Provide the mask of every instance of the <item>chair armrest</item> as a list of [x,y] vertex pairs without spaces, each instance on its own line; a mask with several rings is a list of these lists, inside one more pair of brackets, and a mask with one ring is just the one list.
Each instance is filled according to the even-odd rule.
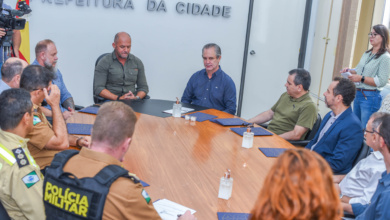
[[75,110],[78,110],[76,111],[80,110],[84,108],[84,106],[76,105],[75,106]]
[[264,124],[257,124],[260,126],[266,129],[268,128],[268,124],[266,123],[262,123]]
[[105,99],[104,98],[97,95],[94,95],[93,98],[95,104],[99,104],[103,102],[104,102]]
[[304,147],[312,140],[289,140],[287,141],[293,145],[303,147]]

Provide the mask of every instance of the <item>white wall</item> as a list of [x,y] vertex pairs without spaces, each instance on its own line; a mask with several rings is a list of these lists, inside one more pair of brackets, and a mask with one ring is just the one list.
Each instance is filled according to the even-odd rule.
[[242,66],[249,1],[223,0],[193,0],[189,3],[225,6],[231,6],[230,18],[184,14],[176,13],[176,1],[168,0],[164,1],[168,12],[147,11],[147,0],[133,0],[134,9],[103,8],[102,0],[97,0],[98,6],[94,5],[95,0],[90,0],[90,6],[77,6],[75,2],[81,0],[69,0],[68,5],[54,3],[60,1],[65,2],[65,0],[52,0],[52,4],[45,0],[33,0],[29,3],[33,11],[30,17],[30,31],[31,59],[35,58],[34,49],[36,42],[48,38],[55,42],[59,53],[59,68],[63,74],[66,85],[74,97],[76,103],[82,105],[92,104],[92,91],[94,67],[96,59],[101,53],[112,52],[112,44],[115,33],[125,31],[132,35],[132,48],[131,52],[143,61],[150,90],[150,96],[155,99],[161,99],[174,100],[176,96],[180,97],[190,76],[195,72],[204,68],[201,56],[201,50],[204,44],[214,42],[220,45],[222,49],[221,68],[232,77],[236,85],[238,96]]

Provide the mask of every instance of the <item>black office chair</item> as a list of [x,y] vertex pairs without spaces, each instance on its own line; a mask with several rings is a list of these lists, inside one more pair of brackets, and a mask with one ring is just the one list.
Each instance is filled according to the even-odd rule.
[[3,220],[11,220],[7,212],[1,202],[0,203],[0,219]]
[[[104,98],[98,95],[93,95],[93,99],[95,104],[100,104],[104,102],[105,100]],[[95,67],[96,67],[100,60],[109,53],[105,53],[101,55],[97,58],[97,59],[95,63]],[[151,96],[147,95],[142,99],[150,99],[150,97]]]
[[[105,100],[104,98],[97,95],[93,95],[93,99],[95,104],[100,104],[104,102]],[[95,63],[95,67],[96,67],[100,60],[109,53],[104,53],[100,55],[97,59]]]
[[353,163],[353,167],[361,160],[365,158],[369,155],[371,151],[370,152],[370,148],[366,143],[366,141],[363,141],[361,148],[356,158]]
[[289,140],[289,141],[292,145],[304,147],[314,138],[320,127],[322,120],[321,116],[318,112],[317,117],[317,119],[313,127],[306,135],[305,139],[303,140]]

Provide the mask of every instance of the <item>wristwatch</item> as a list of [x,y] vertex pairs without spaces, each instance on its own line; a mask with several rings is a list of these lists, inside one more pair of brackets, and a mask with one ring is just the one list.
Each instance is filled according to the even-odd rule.
[[136,96],[137,100],[139,100],[141,98],[138,96]]
[[361,81],[361,83],[364,83],[365,79],[365,76],[362,76]]

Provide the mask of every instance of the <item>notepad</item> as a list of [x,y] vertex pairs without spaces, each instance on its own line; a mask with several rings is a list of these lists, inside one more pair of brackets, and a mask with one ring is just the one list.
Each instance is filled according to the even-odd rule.
[[67,125],[67,129],[69,134],[87,135],[91,135],[92,127],[94,125],[90,124],[84,124],[72,123],[68,123]]
[[[201,122],[215,118],[217,118],[217,116],[204,113],[200,112],[196,112],[188,115],[192,116],[196,116],[196,121]],[[183,118],[186,116],[182,116]]]
[[192,215],[193,214],[197,211],[194,210],[179,204],[166,199],[161,199],[154,202],[153,205],[155,209],[163,220],[177,220],[177,215],[181,215],[185,213],[188,210],[190,210]]
[[241,213],[225,212],[217,212],[218,220],[248,220],[250,216],[250,214],[248,213]]
[[[256,136],[268,136],[273,135],[272,133],[260,127],[254,127],[252,128],[251,129],[251,130],[254,134]],[[243,133],[247,131],[247,129],[246,127],[242,127],[240,128],[230,128],[232,131],[242,136],[243,136]]]
[[286,148],[259,148],[259,149],[265,156],[270,157],[277,157],[283,153],[283,152],[287,150]]
[[141,183],[143,187],[146,187],[151,186],[149,184],[141,180],[140,179],[140,183]]
[[239,118],[218,118],[216,119],[210,119],[210,121],[221,125],[224,126],[245,126],[251,124]]
[[97,113],[99,109],[98,107],[87,107],[78,111],[80,112],[93,114],[97,114]]

